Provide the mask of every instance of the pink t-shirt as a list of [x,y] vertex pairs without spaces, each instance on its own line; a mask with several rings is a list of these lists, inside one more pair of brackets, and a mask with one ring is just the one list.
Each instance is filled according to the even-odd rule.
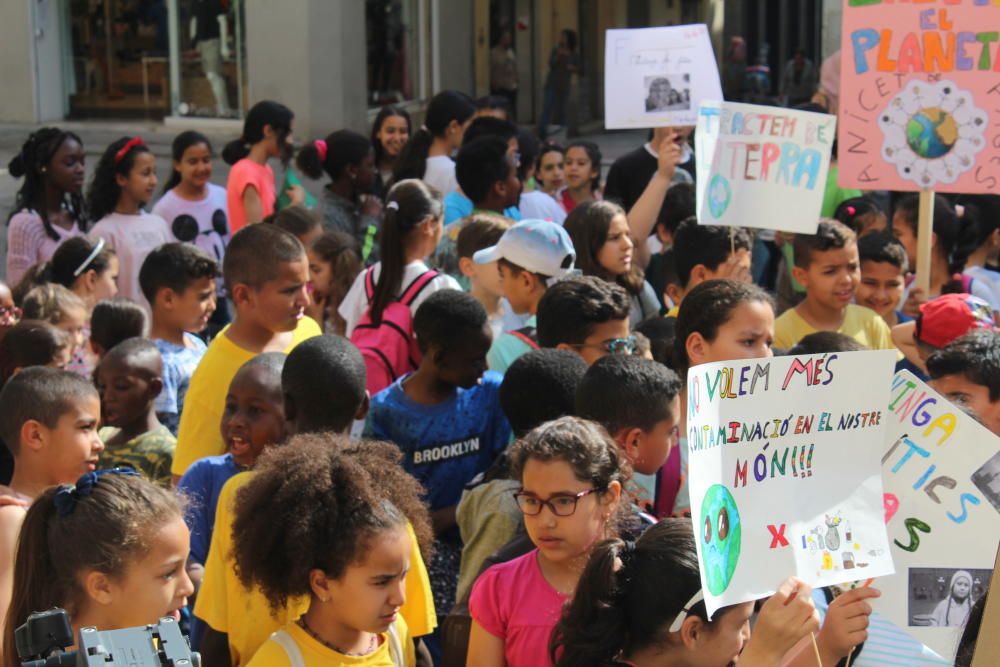
[[83,233],[75,221],[69,230],[53,225],[53,230],[59,239],[52,239],[46,232],[42,219],[36,212],[25,209],[12,216],[8,225],[8,241],[6,277],[8,283],[12,288],[20,281],[26,271],[35,264],[50,260],[58,246],[65,240]]
[[539,550],[535,549],[521,557],[491,567],[478,578],[474,585],[469,602],[470,615],[483,629],[504,641],[506,667],[533,667],[552,664],[548,656],[550,636],[559,619],[563,605],[569,597],[555,590],[544,577],[537,560]]
[[246,213],[243,202],[243,196],[248,186],[253,186],[260,196],[263,216],[266,217],[274,212],[276,200],[276,189],[275,178],[272,168],[267,164],[261,165],[245,157],[233,165],[229,173],[227,185],[227,206],[229,215],[230,231],[233,235],[247,224]]

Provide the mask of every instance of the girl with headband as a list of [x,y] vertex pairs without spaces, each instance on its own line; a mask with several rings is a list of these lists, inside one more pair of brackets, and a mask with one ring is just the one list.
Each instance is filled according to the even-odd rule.
[[152,200],[157,181],[155,170],[155,157],[140,137],[124,137],[109,145],[98,163],[88,194],[89,211],[97,221],[91,232],[92,239],[102,239],[118,255],[119,267],[118,289],[121,295],[138,303],[149,313],[149,306],[141,290],[138,279],[140,268],[146,256],[155,248],[174,239],[169,227],[161,217],[146,212],[143,208]]
[[85,174],[83,143],[76,134],[53,127],[46,127],[32,133],[8,166],[10,176],[24,179],[17,193],[14,206],[8,221],[8,250],[6,264],[6,276],[10,285],[14,286],[31,266],[49,260],[62,240],[85,233],[87,220],[82,192]]

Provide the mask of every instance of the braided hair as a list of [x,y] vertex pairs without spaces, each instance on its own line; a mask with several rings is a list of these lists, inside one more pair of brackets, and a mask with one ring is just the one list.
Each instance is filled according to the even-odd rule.
[[[35,211],[41,218],[46,235],[53,240],[57,241],[61,238],[53,227],[43,200],[45,188],[45,176],[42,170],[51,162],[57,150],[68,140],[74,140],[82,146],[82,141],[77,134],[54,127],[44,127],[30,134],[18,154],[11,159],[8,165],[10,176],[25,179],[16,195],[14,206],[8,218],[8,225],[13,215],[25,209]],[[63,205],[78,224],[81,231],[86,231],[86,209],[82,192],[65,192],[63,196]]]

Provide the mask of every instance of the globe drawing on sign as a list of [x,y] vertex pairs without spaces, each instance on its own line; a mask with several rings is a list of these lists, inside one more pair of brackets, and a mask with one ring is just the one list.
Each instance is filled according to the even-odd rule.
[[732,191],[727,179],[717,173],[710,181],[708,189],[708,201],[709,211],[712,216],[717,219],[721,217],[728,207],[732,196]]
[[952,150],[958,138],[958,126],[952,115],[939,108],[927,108],[919,111],[911,117],[906,126],[907,142],[912,150],[920,157],[928,159],[934,159],[942,157]]
[[729,490],[721,484],[714,484],[707,490],[701,506],[700,519],[695,528],[699,533],[705,578],[709,591],[714,595],[721,595],[728,587],[734,575],[741,551],[741,520],[735,500]]
[[946,80],[930,83],[913,79],[893,98],[879,114],[877,121],[884,138],[880,155],[886,162],[895,166],[900,177],[915,183],[921,188],[931,188],[940,183],[950,184],[975,166],[977,154],[987,146],[985,133],[989,123],[989,114],[976,106],[973,94]]

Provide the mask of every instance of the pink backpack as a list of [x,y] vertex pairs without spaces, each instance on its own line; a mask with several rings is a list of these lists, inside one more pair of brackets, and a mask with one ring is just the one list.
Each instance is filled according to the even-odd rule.
[[413,335],[411,305],[427,285],[439,275],[436,271],[428,270],[419,276],[405,288],[399,298],[387,305],[383,311],[379,325],[372,322],[370,310],[375,288],[373,267],[365,271],[364,285],[369,307],[351,335],[350,340],[361,352],[365,362],[367,374],[367,389],[372,396],[387,387],[404,374],[416,369],[420,362],[421,356]]

